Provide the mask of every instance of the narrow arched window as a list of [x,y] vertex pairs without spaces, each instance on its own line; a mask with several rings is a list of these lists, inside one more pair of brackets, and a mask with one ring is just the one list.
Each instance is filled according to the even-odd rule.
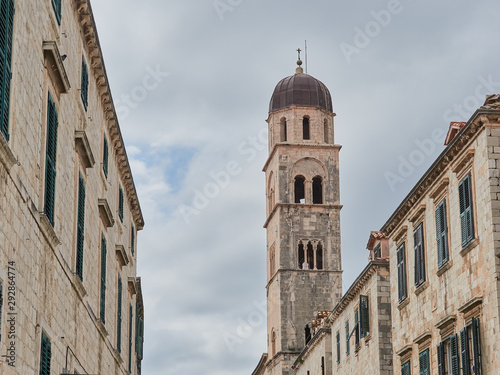
[[320,270],[323,269],[323,248],[321,243],[318,243],[316,250],[316,269]]
[[324,119],[324,141],[325,143],[329,143],[329,133],[328,120],[326,119]]
[[273,357],[276,353],[276,333],[274,329],[273,328],[271,335],[271,351]]
[[283,116],[280,121],[280,142],[286,142],[287,140],[287,122],[285,118]]
[[307,326],[306,324],[305,331],[305,345],[307,345],[311,339],[311,331],[308,324]]
[[299,269],[305,269],[305,257],[304,246],[302,242],[300,242],[298,246],[298,265]]
[[309,140],[310,138],[310,128],[309,119],[308,117],[304,117],[303,120],[303,139],[305,140]]
[[313,204],[322,204],[323,202],[322,182],[322,178],[318,176],[313,178]]
[[304,184],[306,179],[302,176],[296,176],[295,179],[294,189],[295,195],[295,203],[305,203],[305,188]]
[[307,262],[309,270],[314,268],[314,254],[313,247],[311,243],[312,242],[308,242],[307,247]]

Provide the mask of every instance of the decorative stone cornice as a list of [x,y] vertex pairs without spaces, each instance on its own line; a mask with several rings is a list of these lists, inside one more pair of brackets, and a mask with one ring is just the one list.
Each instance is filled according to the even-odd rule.
[[268,157],[262,170],[265,173],[270,163],[278,149],[280,148],[295,147],[293,148],[322,149],[335,149],[339,152],[343,146],[336,144],[331,144],[309,143],[295,143],[283,142],[281,143],[276,143],[273,147]]
[[390,237],[393,232],[398,226],[407,216],[409,212],[424,196],[432,187],[438,179],[441,174],[462,155],[462,151],[468,146],[486,124],[497,121],[500,115],[500,110],[478,109],[455,137],[439,156],[398,207],[380,230]]
[[104,63],[96,26],[92,11],[91,5],[89,0],[77,0],[73,2],[76,15],[81,26],[81,32],[84,45],[88,57],[89,69],[94,77],[98,93],[99,93],[110,140],[110,144],[114,147],[119,174],[128,198],[130,208],[137,231],[143,229],[144,225],[144,221],[130,167],[119,125],[116,110],[113,101]]

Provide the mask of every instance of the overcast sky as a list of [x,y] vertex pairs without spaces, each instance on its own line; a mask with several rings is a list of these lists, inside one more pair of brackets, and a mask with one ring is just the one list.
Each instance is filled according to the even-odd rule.
[[[441,151],[450,121],[465,121],[484,100],[485,93],[500,93],[499,2],[491,0],[476,1],[380,0],[342,2],[330,0],[148,0],[91,0],[105,62],[146,224],[138,236],[138,272],[142,279],[145,309],[144,375],[250,375],[267,346],[264,308],[266,276],[265,219],[265,188],[263,166],[267,156],[265,133],[269,101],[277,81],[295,72],[296,51],[308,39],[308,72],[326,84],[332,94],[335,113],[335,142],[343,146],[340,160],[343,284],[345,292],[367,263],[366,245],[370,231],[380,228]],[[213,180],[229,167],[230,181]]]

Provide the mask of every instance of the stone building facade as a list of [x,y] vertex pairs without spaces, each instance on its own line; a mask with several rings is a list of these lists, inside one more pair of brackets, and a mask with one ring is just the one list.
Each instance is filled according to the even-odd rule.
[[140,280],[137,276],[137,232],[143,228],[144,222],[111,95],[91,7],[89,0],[62,1],[58,0],[27,1],[1,0],[0,5],[0,102],[0,373],[8,375],[81,373],[104,374],[141,374],[144,313]]
[[500,202],[500,95],[491,95],[466,123],[452,123],[446,141],[447,147],[400,205],[381,230],[389,237],[391,273],[391,287],[394,360],[395,371],[404,374],[496,374],[500,372],[500,341],[497,336],[500,328],[499,313],[500,303]]

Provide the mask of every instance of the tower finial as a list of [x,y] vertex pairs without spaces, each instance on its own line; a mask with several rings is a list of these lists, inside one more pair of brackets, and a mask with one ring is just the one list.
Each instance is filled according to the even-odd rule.
[[297,63],[298,67],[296,69],[296,74],[300,74],[303,73],[303,68],[301,67],[302,63],[301,58],[300,60],[300,55],[301,49],[299,49],[301,48],[297,49],[298,54],[298,58]]

